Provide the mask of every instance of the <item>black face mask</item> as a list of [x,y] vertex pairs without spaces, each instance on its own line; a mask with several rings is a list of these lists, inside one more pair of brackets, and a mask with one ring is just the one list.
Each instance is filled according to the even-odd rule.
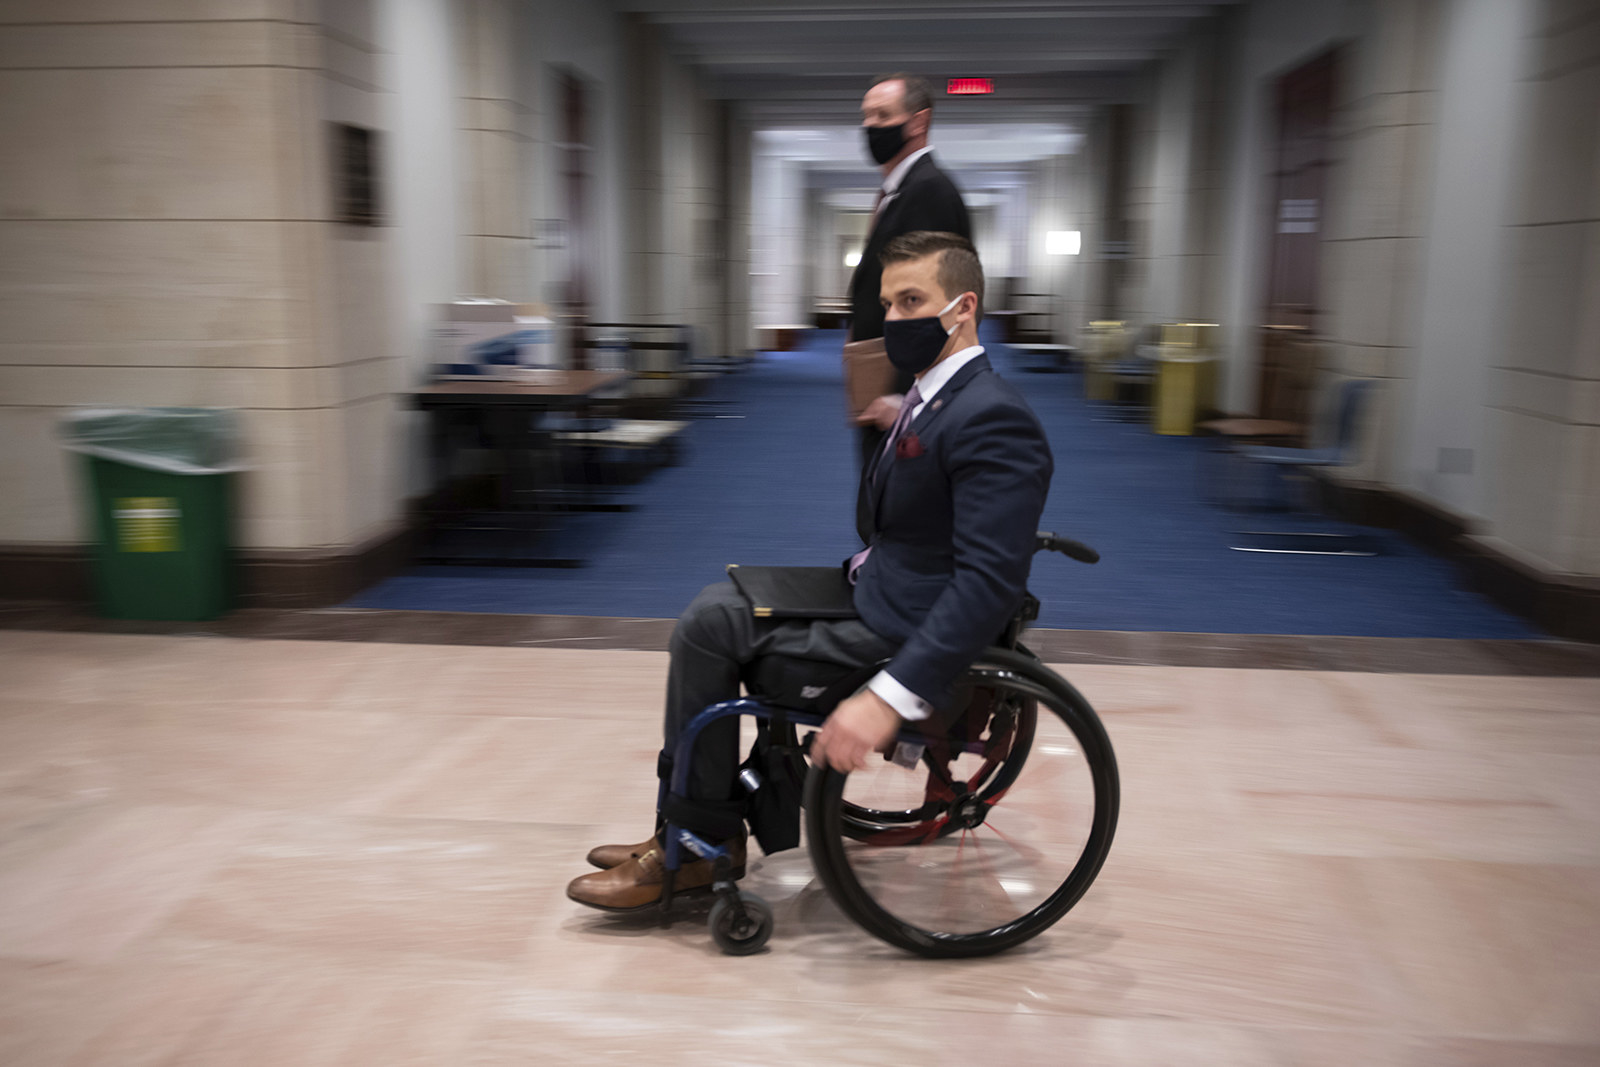
[[905,123],[889,126],[863,127],[867,142],[869,152],[876,163],[881,166],[887,163],[898,155],[905,145],[904,131]]
[[945,329],[940,317],[956,306],[965,294],[960,294],[935,315],[920,318],[885,320],[883,337],[887,358],[896,368],[905,373],[918,374],[930,367],[939,357],[953,329]]

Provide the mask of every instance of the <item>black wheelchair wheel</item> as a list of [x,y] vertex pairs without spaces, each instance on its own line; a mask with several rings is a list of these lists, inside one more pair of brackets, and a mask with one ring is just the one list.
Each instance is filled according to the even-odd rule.
[[[866,770],[848,774],[814,768],[807,781],[806,820],[810,852],[818,877],[842,910],[867,931],[893,945],[929,958],[991,955],[1026,941],[1058,921],[1085,893],[1103,865],[1116,829],[1120,785],[1111,743],[1093,709],[1070,684],[1028,656],[1003,649],[989,649],[959,683],[995,694],[998,701],[1033,709],[1030,745],[972,789],[959,761],[943,778],[954,798],[928,808],[929,781],[940,777],[927,759],[912,767],[874,759]],[[880,821],[875,832],[861,833],[863,812],[916,813],[904,822]],[[958,738],[963,760],[987,761],[983,739]]]
[[739,905],[736,909],[732,901],[719,897],[713,906],[707,920],[713,941],[723,953],[731,955],[751,955],[763,948],[773,932],[774,919],[771,907],[764,899],[749,891],[740,891],[738,895]]

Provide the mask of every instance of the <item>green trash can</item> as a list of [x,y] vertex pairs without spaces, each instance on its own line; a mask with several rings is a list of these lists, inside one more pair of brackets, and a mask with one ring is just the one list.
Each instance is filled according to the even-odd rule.
[[220,616],[233,604],[234,588],[230,538],[235,472],[240,469],[237,418],[232,411],[188,408],[87,409],[69,414],[62,427],[67,448],[83,455],[86,472],[96,595],[101,614],[113,618],[151,620],[205,620]]

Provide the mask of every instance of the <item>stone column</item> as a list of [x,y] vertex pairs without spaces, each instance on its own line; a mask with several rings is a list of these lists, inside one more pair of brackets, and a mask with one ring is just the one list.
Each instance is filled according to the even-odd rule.
[[726,206],[723,250],[725,318],[725,348],[716,354],[740,356],[756,346],[751,307],[752,133],[749,122],[736,105],[724,104],[725,165],[723,181],[723,201]]
[[1333,381],[1351,377],[1378,378],[1359,462],[1346,475],[1352,481],[1398,483],[1400,472],[1399,451],[1414,372],[1421,251],[1432,187],[1439,5],[1432,0],[1395,0],[1373,6],[1370,31],[1346,51],[1335,116],[1335,165],[1330,175],[1322,258],[1324,366]]
[[656,29],[636,16],[629,16],[624,25],[624,53],[622,90],[626,99],[624,135],[624,228],[623,255],[627,285],[623,303],[625,320],[651,321],[666,305],[658,259],[665,253],[662,212],[663,169],[662,150],[662,65],[666,58]]
[[239,410],[252,468],[243,478],[237,537],[247,559],[273,569],[326,560],[393,528],[398,508],[393,419],[396,367],[387,338],[385,229],[340,222],[333,192],[330,120],[377,128],[381,82],[370,1],[323,6],[303,0],[262,0],[245,8],[226,0],[151,0],[119,8],[113,24],[103,3],[12,4],[0,29],[0,135],[8,162],[0,175],[0,493],[0,541],[73,562],[85,537],[79,471],[60,450],[54,427],[66,410],[83,405],[192,405]]
[[1594,599],[1600,600],[1600,528],[1600,104],[1600,8],[1586,2],[1537,2],[1530,34],[1519,43],[1526,56],[1517,142],[1509,149],[1515,164],[1508,238],[1510,283],[1505,289],[1505,327],[1490,374],[1490,425],[1495,452],[1490,473],[1489,536],[1499,548],[1543,571],[1590,578]]
[[728,177],[724,140],[728,135],[722,107],[711,100],[696,71],[667,54],[658,29],[633,15],[625,25],[625,93],[627,97],[627,218],[625,249],[629,287],[626,305],[630,320],[689,325],[694,331],[700,355],[723,354],[727,342],[723,306],[728,261],[723,254],[723,224],[719,215],[732,204],[723,187]]
[[1219,237],[1220,112],[1217,29],[1212,25],[1196,35],[1149,71],[1136,106],[1134,162],[1128,209],[1132,227],[1128,282],[1119,315],[1134,323],[1215,320],[1221,295],[1215,278]]
[[458,103],[458,137],[461,185],[461,294],[519,301],[535,300],[532,261],[534,110],[538,72],[524,62],[533,29],[514,0],[455,0]]

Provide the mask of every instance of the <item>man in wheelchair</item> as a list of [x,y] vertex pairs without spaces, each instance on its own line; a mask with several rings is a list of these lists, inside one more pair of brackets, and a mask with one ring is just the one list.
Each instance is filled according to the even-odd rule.
[[[1054,464],[1044,431],[1020,393],[993,371],[977,339],[985,284],[973,244],[959,235],[923,231],[896,238],[884,250],[881,299],[887,309],[884,340],[889,359],[916,379],[880,452],[863,473],[857,504],[857,528],[866,547],[843,564],[855,617],[757,617],[748,598],[730,581],[710,585],[690,604],[672,635],[660,774],[667,779],[679,734],[707,706],[736,698],[752,667],[772,657],[805,665],[828,685],[865,666],[887,660],[862,690],[839,703],[811,743],[811,759],[843,771],[858,770],[910,720],[930,719],[950,707],[953,683],[983,649],[994,642],[1021,605]],[[744,873],[744,790],[739,780],[738,719],[733,716],[708,725],[696,744],[686,794],[669,798],[669,819],[714,843],[728,843],[735,878]],[[655,905],[663,894],[664,850],[656,836],[638,844],[599,846],[587,858],[599,871],[576,878],[567,888],[570,899],[604,910],[627,911]],[[674,878],[677,893],[712,883],[712,863],[703,860],[682,865]]]

